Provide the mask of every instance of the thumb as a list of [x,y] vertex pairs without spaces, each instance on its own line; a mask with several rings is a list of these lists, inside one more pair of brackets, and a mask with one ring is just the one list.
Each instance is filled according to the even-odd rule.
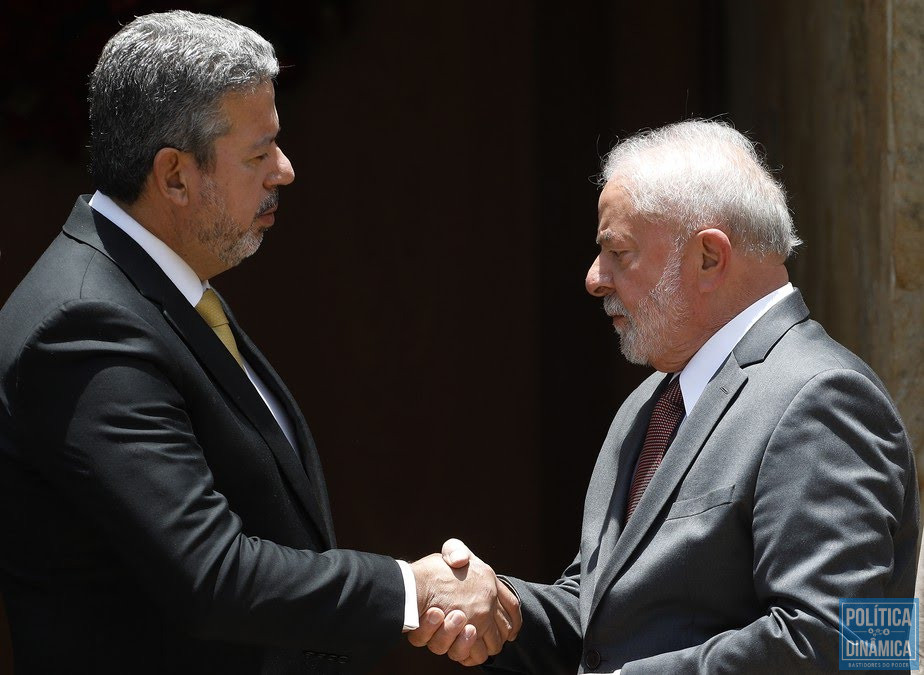
[[443,544],[441,552],[442,557],[446,564],[453,568],[461,568],[467,566],[474,556],[468,547],[460,539],[450,538]]

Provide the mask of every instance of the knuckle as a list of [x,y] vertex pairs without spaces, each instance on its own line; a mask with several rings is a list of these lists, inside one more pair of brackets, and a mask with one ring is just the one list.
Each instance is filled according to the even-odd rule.
[[438,655],[442,655],[446,654],[447,650],[446,646],[442,644],[434,644],[430,643],[432,644],[428,644],[428,648],[433,654]]

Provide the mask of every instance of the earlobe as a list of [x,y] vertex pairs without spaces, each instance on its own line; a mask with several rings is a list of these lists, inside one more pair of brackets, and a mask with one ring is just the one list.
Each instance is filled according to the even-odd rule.
[[706,292],[717,289],[724,278],[727,271],[732,249],[730,241],[724,232],[714,228],[699,231],[696,235],[699,244],[700,268],[698,272],[700,289]]
[[160,149],[155,156],[151,175],[158,193],[168,200],[178,205],[183,206],[187,205],[189,198],[189,163],[190,157],[185,153],[174,148],[165,147]]

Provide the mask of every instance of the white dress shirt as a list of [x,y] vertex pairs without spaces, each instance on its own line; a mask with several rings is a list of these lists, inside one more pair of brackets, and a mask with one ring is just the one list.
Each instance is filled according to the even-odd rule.
[[792,284],[788,283],[758,300],[741,312],[709,338],[690,360],[680,374],[680,384],[687,417],[688,416],[710,380],[738,343],[752,326],[772,307],[794,291]]
[[[134,219],[109,197],[97,190],[91,198],[89,205],[121,229],[147,253],[193,307],[197,305],[209,284],[200,280],[194,270],[172,249]],[[292,421],[278,398],[254,371],[242,356],[244,370],[280,427],[293,449],[297,450],[297,442]],[[419,626],[415,578],[409,565],[404,561],[396,561],[401,571],[406,593],[405,604],[404,631],[413,630]]]

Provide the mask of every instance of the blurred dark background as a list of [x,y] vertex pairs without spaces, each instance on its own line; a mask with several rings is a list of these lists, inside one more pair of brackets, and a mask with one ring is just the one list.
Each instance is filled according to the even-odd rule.
[[[599,160],[619,136],[685,118],[723,116],[765,144],[772,163],[778,163],[780,130],[761,82],[735,75],[750,64],[749,30],[758,32],[775,5],[765,1],[759,14],[720,0],[660,0],[633,2],[307,0],[297,3],[211,1],[163,3],[112,0],[43,11],[40,3],[4,2],[0,39],[7,67],[2,90],[2,175],[8,214],[0,235],[0,301],[4,300],[62,225],[77,195],[94,189],[87,176],[86,80],[105,41],[135,15],[174,7],[219,14],[253,27],[274,43],[284,67],[276,88],[283,147],[296,168],[296,183],[283,191],[276,224],[257,255],[215,281],[248,331],[287,381],[312,427],[324,460],[340,545],[413,559],[438,549],[445,537],[458,535],[500,572],[551,583],[577,551],[584,492],[600,443],[620,401],[648,372],[623,362],[606,316],[583,288],[584,273],[594,258]],[[453,673],[462,668],[401,643],[378,673]],[[0,639],[0,673],[10,673],[9,646]]]

